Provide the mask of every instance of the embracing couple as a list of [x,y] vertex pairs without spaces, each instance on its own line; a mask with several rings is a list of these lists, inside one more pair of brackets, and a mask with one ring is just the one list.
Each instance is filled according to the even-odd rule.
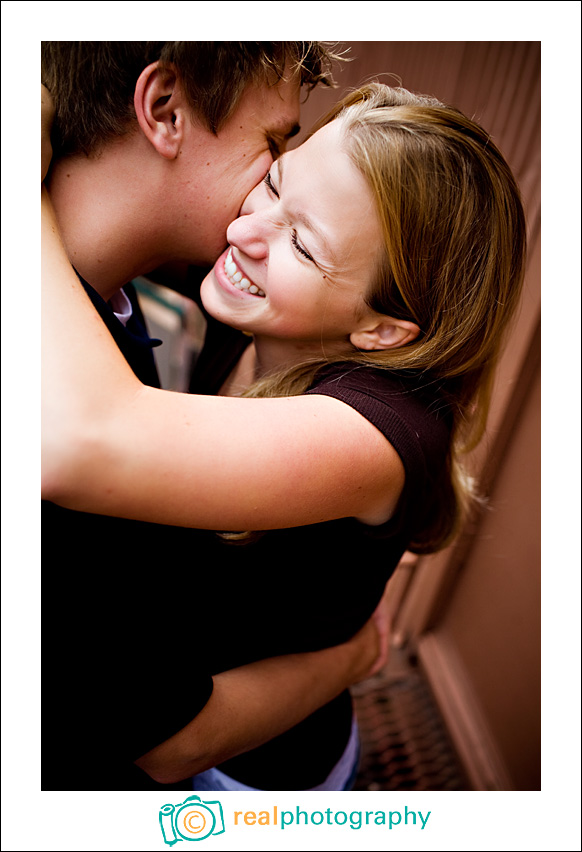
[[[491,380],[505,330],[518,302],[523,275],[525,228],[519,193],[506,163],[482,127],[435,99],[372,83],[346,97],[302,146],[285,154],[286,143],[298,130],[300,89],[330,83],[331,54],[320,43],[44,43],[43,80],[54,102],[53,159],[43,192],[43,790],[184,789],[350,789],[357,769],[358,737],[347,687],[381,665],[388,626],[377,611],[387,582],[406,548],[428,553],[449,542],[474,501],[474,485],[462,467],[462,451],[479,440],[485,425]],[[160,390],[149,336],[130,280],[170,263],[185,269],[178,287],[198,302],[207,320],[206,338],[187,395]],[[212,266],[201,284],[196,268]]]

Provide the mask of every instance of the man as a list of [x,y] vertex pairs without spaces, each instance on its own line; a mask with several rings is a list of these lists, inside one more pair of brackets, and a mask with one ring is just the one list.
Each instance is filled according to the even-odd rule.
[[320,67],[326,53],[316,45],[307,48],[303,69],[283,77],[301,58],[301,43],[262,46],[213,43],[169,43],[154,45],[124,42],[93,44],[47,43],[43,50],[44,80],[55,101],[56,117],[53,144],[57,158],[50,177],[50,192],[66,247],[80,274],[107,300],[124,284],[167,261],[183,261],[196,265],[212,264],[226,244],[226,227],[237,216],[243,198],[263,178],[272,160],[299,129],[299,91],[302,78],[311,86],[320,79],[328,81]]
[[[56,113],[52,140],[56,156],[50,175],[49,189],[67,251],[94,304],[136,374],[147,384],[158,385],[149,337],[130,280],[171,260],[198,265],[211,264],[224,248],[226,229],[246,196],[298,128],[300,85],[330,84],[325,70],[330,58],[321,45],[297,43],[44,43],[43,80],[54,95]],[[204,669],[204,636],[193,643],[197,607],[195,575],[183,565],[196,562],[196,532],[72,512],[43,504],[43,789],[147,789],[179,780],[275,736],[336,695],[348,683],[365,673],[375,643],[369,630],[340,648],[255,663],[214,678]]]

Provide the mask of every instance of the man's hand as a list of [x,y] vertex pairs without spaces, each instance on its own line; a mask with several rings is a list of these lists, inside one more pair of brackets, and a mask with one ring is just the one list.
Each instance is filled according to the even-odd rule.
[[363,628],[353,638],[351,642],[360,645],[362,649],[360,672],[352,682],[356,683],[371,677],[383,668],[388,660],[391,634],[392,630],[392,613],[390,609],[387,584],[383,595],[377,607],[372,616]]
[[390,642],[392,631],[392,626],[393,616],[389,602],[388,589],[388,584],[387,584],[383,595],[371,619],[375,626],[378,634],[379,650],[378,657],[368,675],[370,677],[382,669],[387,663],[389,658]]
[[54,105],[50,93],[46,87],[41,84],[41,183],[44,181],[49,169],[52,157],[52,147],[50,133],[54,116]]

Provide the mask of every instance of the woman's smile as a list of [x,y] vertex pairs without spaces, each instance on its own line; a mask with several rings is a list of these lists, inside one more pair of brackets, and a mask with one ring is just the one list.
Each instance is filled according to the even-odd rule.
[[224,261],[224,269],[227,276],[235,288],[242,291],[247,291],[251,294],[265,298],[265,292],[248,278],[244,272],[242,272],[233,258],[232,247],[230,247]]
[[258,298],[265,298],[265,292],[255,284],[241,268],[236,263],[232,255],[232,247],[229,247],[217,260],[212,272],[217,282],[223,291],[226,291],[229,295],[247,300],[250,296],[255,300]]

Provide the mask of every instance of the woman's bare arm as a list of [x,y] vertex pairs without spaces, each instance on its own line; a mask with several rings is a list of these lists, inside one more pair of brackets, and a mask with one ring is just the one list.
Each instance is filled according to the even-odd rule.
[[382,523],[396,505],[405,474],[398,455],[381,434],[360,414],[338,400],[319,395],[273,399],[239,399],[178,394],[143,386],[134,375],[86,295],[64,252],[48,195],[43,188],[43,309],[43,496],[69,508],[148,521],[210,529],[269,529],[302,525],[351,516],[368,523]]

